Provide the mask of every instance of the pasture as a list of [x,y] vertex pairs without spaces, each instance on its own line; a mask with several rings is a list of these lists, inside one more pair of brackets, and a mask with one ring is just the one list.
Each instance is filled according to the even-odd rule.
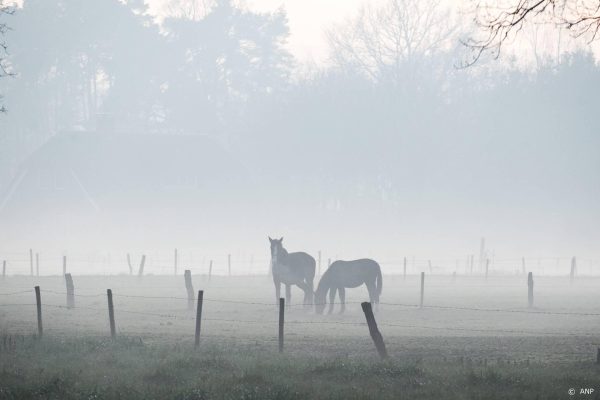
[[[596,302],[600,278],[578,277],[571,286],[568,277],[535,277],[534,308],[528,308],[526,276],[492,276],[486,281],[483,276],[425,276],[424,308],[419,308],[420,276],[384,276],[381,304],[375,316],[390,355],[389,360],[379,361],[359,303],[369,298],[364,287],[347,291],[347,313],[320,316],[302,308],[302,292],[294,287],[291,306],[285,310],[285,345],[283,354],[277,352],[278,312],[270,276],[192,277],[195,290],[205,290],[200,347],[194,350],[195,309],[188,309],[183,276],[74,276],[75,309],[67,309],[64,277],[58,276],[35,277],[11,275],[0,282],[0,332],[3,338],[1,363],[0,398],[301,398],[568,398],[567,389],[598,387],[596,356],[600,318]],[[112,288],[118,340],[110,340],[106,291]],[[37,327],[34,286],[41,288],[44,337],[36,340]]]

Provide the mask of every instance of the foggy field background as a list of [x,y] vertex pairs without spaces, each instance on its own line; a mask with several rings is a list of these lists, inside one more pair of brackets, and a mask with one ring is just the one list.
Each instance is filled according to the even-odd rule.
[[[11,15],[1,15],[10,28],[3,36],[10,50],[2,59],[8,71],[16,75],[0,78],[0,91],[6,111],[0,119],[0,234],[3,251],[106,253],[184,248],[207,254],[245,253],[263,257],[267,235],[285,237],[288,249],[317,249],[346,258],[369,256],[383,260],[415,255],[419,258],[460,259],[477,251],[479,238],[484,235],[498,258],[579,257],[598,260],[600,205],[600,144],[596,126],[599,82],[597,41],[589,44],[551,27],[532,24],[506,46],[499,61],[487,56],[471,68],[460,68],[470,55],[459,41],[476,33],[468,3],[408,0],[330,6],[341,13],[320,16],[323,25],[310,29],[319,31],[321,58],[310,61],[298,47],[312,19],[293,5],[281,9],[269,2],[167,0],[147,8],[144,2],[110,0],[83,6],[76,0],[24,0]],[[403,13],[388,11],[399,3]],[[405,29],[410,40],[396,33]]]
[[[479,398],[530,397],[563,398],[571,387],[593,387],[597,373],[596,357],[598,312],[596,305],[598,278],[580,278],[570,285],[568,277],[535,278],[535,308],[527,309],[526,277],[518,276],[470,276],[426,276],[424,309],[418,309],[419,276],[385,276],[381,306],[375,315],[391,358],[379,362],[359,303],[368,297],[364,287],[347,291],[347,313],[318,316],[302,307],[300,290],[292,291],[292,306],[285,311],[285,345],[283,354],[277,353],[277,310],[270,276],[213,276],[193,275],[194,288],[205,290],[200,348],[193,350],[195,310],[188,310],[182,276],[75,276],[75,309],[67,309],[63,276],[38,277],[15,276],[0,282],[2,301],[0,308],[3,395],[6,399],[41,394],[50,398],[114,397],[192,399],[225,398],[285,399],[316,398],[397,398],[403,396],[430,398]],[[33,336],[37,329],[33,285],[41,286],[44,337],[41,341]],[[111,341],[105,288],[112,288],[118,339]]]
[[[568,388],[591,388],[598,382],[600,255],[600,141],[598,126],[600,74],[600,12],[594,0],[571,1],[592,15],[574,24],[577,6],[563,8],[548,0],[535,3],[549,6],[522,19],[508,35],[486,42],[486,12],[494,13],[504,1],[390,0],[147,0],[20,0],[13,4],[0,0],[0,297],[0,400],[25,398],[232,399],[566,398]],[[301,306],[302,294],[294,285],[291,306],[285,310],[285,351],[277,353],[278,321],[269,239],[281,237],[288,252],[306,252],[317,260],[315,288],[331,261],[371,258],[381,265],[383,290],[376,319],[391,357],[379,361],[359,304],[368,299],[366,288],[347,289],[347,313],[322,316]],[[194,350],[195,309],[188,309],[183,273],[191,270],[194,291],[205,291],[200,346]],[[110,339],[106,290],[113,290],[118,337]],[[34,286],[41,287],[44,336],[38,336]],[[76,307],[66,308],[65,271],[73,276]],[[527,307],[527,273],[534,274],[534,306]],[[424,308],[419,308],[420,274],[425,273]],[[144,273],[136,276],[144,255]]]

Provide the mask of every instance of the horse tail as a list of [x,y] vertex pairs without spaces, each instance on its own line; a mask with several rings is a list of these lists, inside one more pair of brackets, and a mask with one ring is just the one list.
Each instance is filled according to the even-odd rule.
[[377,299],[377,303],[379,303],[379,298],[382,292],[382,275],[380,266],[377,262],[376,264],[376,268],[377,272],[376,281]]

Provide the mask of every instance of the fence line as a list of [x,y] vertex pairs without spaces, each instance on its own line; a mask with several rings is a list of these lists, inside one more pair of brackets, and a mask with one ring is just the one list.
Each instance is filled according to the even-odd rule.
[[[590,312],[547,311],[541,310],[525,310],[511,309],[489,308],[482,308],[463,306],[425,305],[406,303],[395,303],[381,302],[380,305],[413,308],[422,308],[452,310],[486,312],[549,315],[574,316],[581,316],[600,317],[600,313]],[[257,302],[204,298],[205,302],[225,303],[251,305],[259,305],[263,306],[276,307],[276,303]],[[114,297],[149,299],[159,299],[188,300],[188,297],[168,296],[150,296],[121,294],[113,293]],[[107,295],[104,293],[96,294],[74,294],[75,297],[101,297]],[[6,296],[24,294],[33,292],[33,290],[26,290],[24,291],[5,293],[0,294]],[[42,289],[41,293],[49,293],[59,295],[66,295],[69,293]],[[360,304],[363,302],[357,301],[344,302],[346,305],[353,304]],[[304,307],[304,304],[295,304],[288,307]]]
[[[491,329],[475,328],[444,327],[425,325],[401,324],[381,322],[377,324],[382,327],[421,329],[441,331],[446,331],[473,332],[523,334],[535,336],[557,336],[580,337],[597,337],[596,333],[579,333],[557,332],[551,332],[543,330],[535,331],[531,330],[490,328]],[[285,324],[302,325],[311,325],[358,326],[365,327],[367,322],[327,321],[301,320],[288,320]],[[271,324],[274,326],[279,322],[276,320],[247,320],[220,318],[207,318],[203,317],[201,321],[214,322],[243,323],[254,324]],[[195,317],[185,317],[171,314],[142,312],[130,310],[116,309],[115,313],[122,313],[137,314],[190,321],[194,321]],[[106,312],[105,308],[85,307],[77,307],[77,308],[102,312]],[[43,304],[44,307],[48,307],[62,309],[68,309],[68,307],[59,305],[49,304]],[[7,306],[34,306],[37,304],[31,303],[24,304],[1,304]],[[232,337],[238,339],[243,340],[246,338],[240,337]]]

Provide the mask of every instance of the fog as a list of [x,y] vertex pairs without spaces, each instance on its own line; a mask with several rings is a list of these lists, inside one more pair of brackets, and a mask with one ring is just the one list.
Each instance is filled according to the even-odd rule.
[[[124,254],[148,254],[152,274],[170,268],[173,249],[179,249],[182,262],[203,272],[208,259],[224,261],[230,253],[238,265],[234,274],[269,271],[268,236],[285,238],[286,248],[329,259],[370,257],[380,261],[385,272],[399,272],[402,259],[416,260],[415,273],[430,259],[446,273],[467,267],[467,257],[494,258],[497,272],[510,273],[520,269],[522,256],[548,273],[567,274],[572,255],[581,258],[591,274],[599,264],[600,216],[600,139],[596,127],[600,74],[594,44],[576,43],[567,33],[554,45],[559,34],[551,28],[528,27],[497,58],[485,57],[472,67],[463,67],[470,54],[459,42],[473,31],[467,9],[457,3],[408,1],[402,14],[386,13],[386,1],[349,5],[343,16],[324,11],[316,58],[307,56],[301,39],[316,40],[300,27],[308,21],[291,6],[279,8],[271,2],[245,4],[232,1],[146,3],[138,1],[23,0],[13,14],[0,17],[11,27],[4,35],[8,48],[3,63],[13,75],[0,78],[0,92],[6,112],[0,114],[0,257],[8,259],[20,273],[28,273],[30,247],[49,263],[58,263],[63,254],[86,260],[99,254],[105,267],[73,263],[73,273],[125,273]],[[486,239],[485,255],[480,255],[480,238]]]

